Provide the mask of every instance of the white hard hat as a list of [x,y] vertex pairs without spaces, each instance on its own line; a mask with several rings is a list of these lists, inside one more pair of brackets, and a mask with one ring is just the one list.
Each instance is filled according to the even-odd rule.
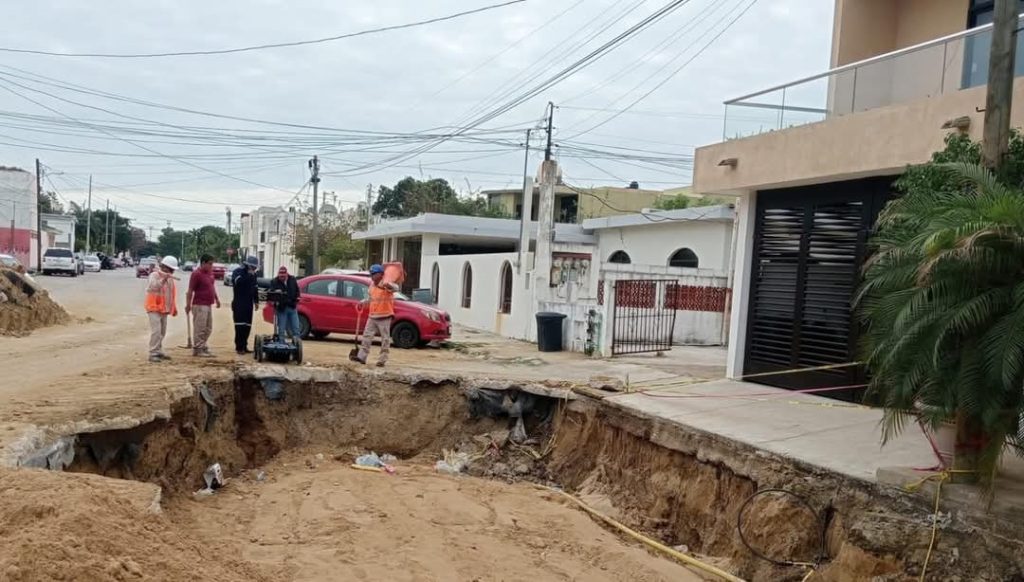
[[178,260],[173,256],[166,256],[161,260],[161,264],[175,271],[178,270],[179,266]]

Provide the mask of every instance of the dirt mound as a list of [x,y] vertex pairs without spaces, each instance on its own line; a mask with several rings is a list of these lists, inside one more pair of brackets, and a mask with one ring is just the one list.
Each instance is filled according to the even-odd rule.
[[0,470],[0,579],[13,582],[64,580],[262,580],[269,579],[244,562],[237,561],[217,547],[195,541],[189,533],[173,526],[158,510],[159,488],[153,485],[111,479],[93,475],[60,473],[37,470]]
[[0,268],[0,335],[9,335],[20,336],[39,328],[66,323],[70,318],[65,310],[50,298],[48,293],[26,277],[12,270]]

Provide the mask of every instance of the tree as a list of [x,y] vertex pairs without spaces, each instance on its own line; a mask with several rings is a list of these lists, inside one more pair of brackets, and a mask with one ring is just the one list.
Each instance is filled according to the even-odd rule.
[[[351,233],[346,226],[338,221],[329,220],[319,226],[318,247],[320,251],[320,265],[325,266],[337,266],[344,267],[354,261],[361,261],[365,256],[365,244],[361,241],[351,239]],[[292,250],[295,256],[305,259],[312,256],[312,232],[309,223],[303,222],[295,226],[295,238]]]
[[43,192],[39,202],[40,210],[42,213],[63,214],[65,210],[63,206],[55,192],[50,191],[48,192]]
[[[122,216],[116,211],[109,211],[109,222],[107,221],[107,209],[94,210],[92,212],[92,222],[90,243],[91,251],[98,251],[106,253],[116,253],[128,250],[132,247],[132,230],[130,219]],[[89,212],[80,205],[70,202],[70,213],[76,217],[75,244],[76,249],[86,250],[87,227]],[[112,250],[107,237],[108,232],[113,235],[114,242]],[[110,231],[106,230],[109,223]]]
[[380,186],[378,196],[372,207],[373,214],[388,218],[404,218],[416,216],[424,212],[489,217],[504,217],[504,213],[499,209],[491,208],[483,197],[474,195],[460,196],[446,180],[438,178],[421,181],[409,176],[397,182],[394,187]]
[[696,197],[684,194],[677,194],[677,195],[659,198],[654,205],[656,209],[663,210],[672,210],[715,205],[729,203],[729,201],[714,197],[704,196]]
[[934,155],[931,163],[909,168],[896,184],[903,196],[889,203],[881,214],[871,241],[874,253],[866,266],[864,281],[855,300],[864,329],[861,348],[871,378],[869,393],[885,406],[884,438],[892,438],[912,419],[919,418],[934,427],[954,421],[957,428],[956,468],[990,484],[1006,442],[1020,455],[1024,455],[1024,390],[1024,259],[1024,143],[1016,132],[1011,140],[1010,155],[997,176],[979,165],[981,149],[964,136],[950,136],[945,150]]

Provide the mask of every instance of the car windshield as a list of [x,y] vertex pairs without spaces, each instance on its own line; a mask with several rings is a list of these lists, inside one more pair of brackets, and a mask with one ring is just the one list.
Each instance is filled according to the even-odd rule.
[[45,252],[44,256],[48,257],[67,258],[73,258],[73,252],[67,249],[49,249]]
[[99,257],[94,255],[90,255],[92,256],[87,256],[86,255],[85,260],[89,262],[99,262]]
[[0,264],[1,264],[7,267],[14,267],[18,265],[18,261],[13,257],[6,255],[0,255]]

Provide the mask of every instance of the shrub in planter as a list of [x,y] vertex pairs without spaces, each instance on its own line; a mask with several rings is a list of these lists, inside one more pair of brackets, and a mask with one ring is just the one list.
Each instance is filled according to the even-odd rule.
[[[861,350],[872,379],[869,394],[885,407],[885,439],[904,429],[908,420],[922,419],[933,431],[952,421],[956,426],[954,467],[988,483],[994,477],[998,461],[1007,444],[1020,455],[1024,450],[1021,416],[1024,411],[1024,197],[1019,174],[1024,165],[1009,161],[1000,177],[971,162],[977,146],[955,137],[959,162],[945,163],[950,158],[910,169],[898,183],[904,194],[888,204],[881,214],[871,241],[873,253],[865,268],[864,281],[855,300],[863,329]],[[1015,155],[1024,161],[1024,148],[1019,136],[1014,136]]]

